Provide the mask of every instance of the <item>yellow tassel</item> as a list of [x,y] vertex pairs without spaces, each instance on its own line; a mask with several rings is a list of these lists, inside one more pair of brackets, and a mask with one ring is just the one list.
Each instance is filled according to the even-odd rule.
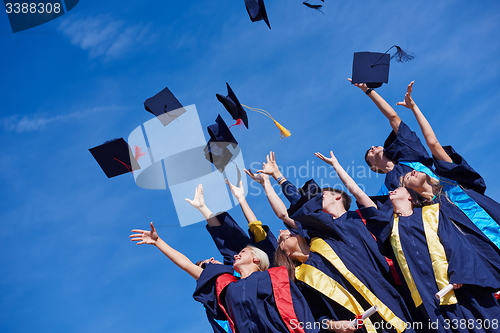
[[288,137],[291,136],[291,132],[275,120],[269,112],[265,110],[257,108],[250,107],[243,104],[241,105],[249,110],[260,113],[266,116],[271,119],[278,128],[280,131],[280,138]]
[[283,138],[283,137],[287,137],[291,136],[291,132],[275,120],[274,119],[274,124],[279,128],[280,132],[280,137]]

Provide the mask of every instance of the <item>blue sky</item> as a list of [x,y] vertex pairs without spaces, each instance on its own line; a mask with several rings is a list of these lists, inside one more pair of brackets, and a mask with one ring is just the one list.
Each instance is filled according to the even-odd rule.
[[[341,163],[350,169],[369,194],[376,193],[383,179],[365,169],[362,155],[370,145],[381,144],[389,132],[389,124],[365,95],[345,80],[351,75],[352,53],[359,51],[384,51],[395,43],[417,55],[414,61],[404,64],[392,63],[389,84],[377,89],[392,106],[403,98],[407,83],[415,79],[414,98],[435,129],[442,144],[452,144],[486,179],[488,196],[500,200],[500,185],[497,174],[500,115],[498,111],[500,5],[497,1],[424,1],[408,2],[328,0],[322,13],[305,8],[300,1],[266,1],[272,31],[262,22],[250,23],[243,1],[119,1],[94,2],[82,0],[72,11],[51,22],[13,35],[6,14],[0,15],[0,127],[3,152],[0,156],[2,241],[0,247],[0,332],[209,332],[201,305],[191,298],[195,282],[150,246],[136,246],[127,239],[131,228],[145,228],[154,220],[163,239],[195,261],[217,254],[202,223],[180,228],[169,190],[149,190],[138,187],[130,174],[108,179],[87,150],[115,137],[127,137],[138,126],[151,119],[141,103],[168,85],[183,105],[196,104],[203,129],[213,123],[219,112],[229,124],[231,120],[214,95],[225,92],[225,82],[229,82],[242,103],[267,110],[294,134],[283,140],[270,120],[256,113],[249,114],[250,130],[231,128],[242,149],[246,167],[254,167],[273,149],[280,165],[302,167],[302,174],[289,175],[293,182],[303,183],[320,164],[312,153],[334,150]],[[259,218],[276,230],[281,226],[274,218],[265,198],[251,188],[247,199]],[[398,107],[401,118],[417,131],[417,126],[408,110]],[[238,206],[230,211],[244,225]]]

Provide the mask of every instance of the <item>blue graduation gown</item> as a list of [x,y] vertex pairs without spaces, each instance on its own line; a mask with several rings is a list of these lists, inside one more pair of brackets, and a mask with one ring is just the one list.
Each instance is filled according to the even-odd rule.
[[[229,316],[234,322],[236,333],[260,333],[264,332],[275,333],[286,333],[291,332],[283,321],[277,306],[278,299],[274,296],[271,278],[268,271],[263,272],[255,272],[246,278],[228,284],[221,294],[221,301]],[[214,319],[227,319],[224,310],[218,302],[217,297],[216,285],[218,277],[225,274],[232,274],[232,268],[227,266],[208,264],[197,282],[197,286],[193,296],[196,300],[202,303]],[[305,333],[314,333],[319,331],[314,328],[314,319],[305,300],[300,292],[294,284],[289,284],[292,301],[291,305],[296,316],[296,323],[311,323],[310,327],[306,324],[304,329]]]
[[262,241],[256,242],[255,241],[253,234],[249,229],[249,236],[247,236],[243,230],[234,220],[229,213],[225,212],[218,215],[217,218],[222,225],[213,227],[206,225],[206,227],[219,251],[223,257],[225,265],[232,265],[234,261],[234,255],[238,254],[240,251],[248,245],[254,246],[264,251],[268,256],[272,265],[274,254],[277,244],[276,238],[266,225],[262,225],[268,236]]
[[[402,121],[400,122],[397,135],[393,130],[384,143],[384,155],[395,163],[394,168],[386,174],[384,184],[389,191],[393,190],[399,186],[399,180],[400,176],[412,171],[412,168],[399,162],[404,161],[419,162],[428,167],[433,166],[433,160],[416,134]],[[388,193],[379,193],[383,195]]]
[[[377,244],[356,212],[348,212],[335,220],[330,214],[322,212],[322,195],[318,195],[302,206],[292,217],[303,231],[303,235],[323,238],[326,242],[337,254],[345,266],[360,281],[399,318],[406,322],[411,322],[411,316],[402,298],[393,286],[388,282],[389,270],[386,260],[379,252]],[[319,321],[327,317],[337,320],[346,320],[353,319],[354,314],[339,305],[318,292],[312,291],[310,286],[301,283],[301,289],[311,305],[311,309]],[[371,306],[356,290],[352,283],[327,260],[319,254],[311,252],[309,258],[305,263],[317,268],[344,287],[359,303],[365,310]],[[377,312],[371,318],[372,322],[384,322]],[[391,329],[379,329],[378,332],[391,332]],[[410,327],[404,332],[415,332]]]
[[[417,308],[419,316],[416,320],[424,323],[424,328],[427,323],[434,323],[433,329],[437,332],[500,332],[500,329],[482,329],[485,325],[479,324],[482,319],[492,320],[500,317],[500,308],[497,301],[493,298],[492,292],[500,287],[500,266],[496,266],[481,256],[469,242],[467,236],[440,210],[437,234],[440,242],[444,248],[448,265],[448,273],[449,283],[465,284],[454,292],[459,303],[448,305],[440,305],[434,295],[438,290],[422,220],[422,208],[414,209],[412,216],[400,217],[398,226],[400,241],[408,266],[423,303]],[[384,213],[373,208],[369,208],[364,211],[364,215],[367,220],[367,226],[375,235],[379,241],[389,243],[393,226],[392,210],[388,209]],[[457,327],[453,329],[453,322],[466,323],[469,319],[475,327]],[[414,304],[412,298],[408,297],[407,304]],[[395,256],[392,252],[395,264],[397,261]],[[390,244],[385,248],[391,248]]]

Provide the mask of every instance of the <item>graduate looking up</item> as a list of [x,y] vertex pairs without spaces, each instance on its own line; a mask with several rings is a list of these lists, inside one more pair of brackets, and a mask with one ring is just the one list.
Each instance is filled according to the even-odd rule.
[[[377,210],[373,207],[365,210],[364,215],[367,221],[367,226],[377,237],[383,248],[388,250],[387,255],[394,259],[403,274],[408,293],[403,293],[407,304],[413,304],[418,311],[415,311],[414,321],[424,323],[424,332],[426,323],[433,323],[432,327],[427,327],[429,331],[445,333],[456,332],[500,332],[499,326],[491,327],[483,324],[500,317],[500,307],[492,295],[500,286],[500,266],[496,266],[487,260],[469,241],[469,237],[461,230],[439,209],[440,203],[430,204],[429,200],[411,189],[401,187],[389,192],[390,201]],[[448,286],[452,286],[451,290],[439,298],[434,297],[436,293]],[[451,326],[447,324],[453,321],[458,322],[471,322],[468,326]]]
[[386,175],[385,177],[384,184],[377,195],[387,195],[388,191],[399,187],[399,177],[404,174],[413,170],[412,167],[402,162],[409,161],[431,167],[433,162],[417,135],[403,122],[395,110],[372,88],[368,88],[365,83],[355,83],[354,85],[363,91],[375,104],[382,113],[388,120],[391,127],[392,131],[385,141],[383,146],[373,146],[366,151],[365,156],[365,161],[372,171]]
[[[174,263],[198,281],[193,297],[198,301],[202,303],[213,318],[220,320],[228,319],[233,333],[259,333],[263,332],[282,333],[313,333],[319,330],[302,328],[299,323],[314,323],[314,320],[303,297],[294,285],[290,281],[284,268],[273,268],[268,270],[269,262],[267,256],[263,251],[251,246],[246,247],[234,256],[233,268],[222,265],[208,263],[204,269],[194,264],[184,255],[167,244],[159,237],[151,222],[151,230],[134,229],[130,238],[138,244],[147,244],[154,245]],[[240,278],[235,277],[232,273],[233,269],[240,273]]]
[[238,200],[240,206],[248,223],[248,236],[240,227],[228,212],[222,212],[215,214],[209,209],[205,203],[204,193],[202,184],[199,184],[195,191],[193,200],[185,199],[192,207],[196,209],[203,215],[207,222],[206,228],[224,259],[224,264],[228,265],[232,265],[234,261],[234,255],[238,253],[248,245],[254,246],[264,251],[272,259],[276,245],[276,239],[268,227],[262,224],[257,218],[247,202],[244,193],[241,183],[239,188],[226,181],[230,186],[233,193]]
[[[411,321],[411,317],[402,299],[394,288],[385,278],[389,275],[386,260],[379,252],[376,243],[364,225],[358,213],[349,211],[350,197],[341,190],[327,188],[299,208],[297,212],[289,216],[286,207],[274,190],[267,177],[247,171],[248,175],[263,186],[267,197],[275,213],[291,230],[281,230],[278,240],[279,245],[275,255],[275,264],[286,266],[309,303],[317,321],[332,323],[332,332],[337,322],[351,319],[374,305],[379,306],[379,311],[365,322],[365,332],[389,332],[388,323],[395,327],[397,332],[413,332],[412,328],[406,328],[405,322]],[[348,188],[358,195],[358,191],[349,184]],[[266,160],[275,164],[274,158],[268,156]],[[271,172],[269,165],[264,165],[263,170]],[[344,202],[346,195],[349,200]]]
[[[423,196],[430,200],[441,203],[440,209],[445,211],[447,216],[454,219],[467,233],[472,234],[477,238],[477,245],[484,247],[488,244],[495,243],[496,250],[500,250],[500,204],[485,195],[486,186],[483,178],[467,163],[465,159],[450,146],[443,147],[438,140],[432,127],[414,101],[412,95],[413,81],[408,86],[404,101],[397,103],[411,110],[419,125],[425,140],[434,158],[434,170],[409,163],[415,170],[406,173],[400,177],[400,184],[416,191]],[[482,245],[483,241],[487,244]]]

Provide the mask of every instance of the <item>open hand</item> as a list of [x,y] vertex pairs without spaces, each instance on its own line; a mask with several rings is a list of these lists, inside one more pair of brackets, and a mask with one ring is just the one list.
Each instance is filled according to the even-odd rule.
[[334,151],[330,151],[330,158],[325,157],[324,155],[318,152],[314,153],[316,154],[314,155],[323,161],[329,164],[333,165],[333,164],[338,162],[338,161],[333,152]]
[[204,196],[203,192],[203,188],[202,184],[199,184],[195,191],[195,194],[193,200],[186,198],[185,201],[189,202],[193,207],[199,210],[204,207],[205,207]]
[[273,177],[277,178],[281,174],[277,165],[275,156],[274,152],[271,151],[266,157],[266,161],[263,165],[262,169],[257,171],[257,173],[262,173],[273,176]]
[[[368,89],[367,85],[365,84],[367,83],[354,83],[354,87],[355,86],[359,88],[364,92],[365,92],[365,94]],[[348,78],[348,81],[352,82],[352,79],[350,78]]]
[[253,180],[262,185],[263,185],[265,181],[269,179],[269,176],[266,174],[265,173],[255,174],[250,170],[244,169],[244,172]]
[[409,85],[408,84],[406,95],[405,93],[405,98],[403,102],[398,102],[397,105],[400,105],[405,107],[409,109],[411,109],[413,108],[415,104],[413,100],[411,95],[414,82],[413,80]]
[[135,241],[139,243],[136,245],[145,244],[155,245],[159,237],[154,226],[153,222],[151,222],[150,225],[151,231],[136,229],[131,230],[131,232],[136,233],[129,236],[131,241]]
[[226,179],[225,181],[227,185],[229,185],[231,191],[234,196],[239,200],[245,197],[243,185],[242,180],[240,180],[239,185],[240,186],[236,186],[229,182],[230,181]]

